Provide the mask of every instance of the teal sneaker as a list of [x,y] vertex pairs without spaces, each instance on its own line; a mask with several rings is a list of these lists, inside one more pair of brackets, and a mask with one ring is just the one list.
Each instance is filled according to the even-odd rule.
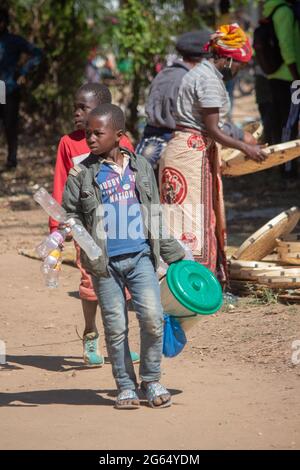
[[[139,363],[140,361],[140,357],[138,353],[134,352],[130,352],[131,358],[133,363]],[[107,363],[111,363],[110,362],[109,358],[105,358],[105,362]]]
[[131,358],[133,363],[139,363],[140,361],[140,357],[138,353],[134,352],[130,352]]
[[93,332],[85,335],[84,334],[83,341],[83,359],[86,364],[90,366],[96,366],[101,367],[104,363],[104,359],[102,355],[100,355],[98,347],[98,340],[99,336],[97,333]]

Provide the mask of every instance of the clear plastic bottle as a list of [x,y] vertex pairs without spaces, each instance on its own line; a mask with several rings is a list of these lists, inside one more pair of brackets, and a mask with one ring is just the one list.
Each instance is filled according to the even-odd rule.
[[44,276],[46,286],[49,288],[57,288],[59,284],[59,276],[61,268],[62,258],[61,250],[57,249],[51,252],[45,259],[42,265],[41,270]]
[[67,213],[60,205],[44,188],[40,188],[33,196],[34,200],[39,203],[50,217],[57,221],[61,223],[65,222],[67,218]]
[[101,248],[97,245],[92,237],[82,225],[77,223],[74,219],[69,219],[67,222],[71,229],[73,237],[80,247],[87,255],[91,260],[95,260],[101,256],[102,252]]
[[66,237],[71,231],[72,230],[68,227],[65,228],[60,230],[57,230],[53,232],[49,235],[37,246],[35,250],[38,256],[44,259],[50,252],[58,248],[64,241]]
[[227,309],[228,310],[234,310],[238,305],[238,297],[231,293],[227,291],[223,293],[223,308]]
[[57,263],[61,263],[62,259],[62,253],[60,249],[56,249],[52,251],[51,251],[45,259],[43,264],[53,268],[54,268],[59,264]]

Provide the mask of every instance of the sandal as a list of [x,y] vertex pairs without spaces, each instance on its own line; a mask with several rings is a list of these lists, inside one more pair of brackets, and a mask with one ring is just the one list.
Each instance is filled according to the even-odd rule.
[[[118,394],[114,407],[117,409],[125,409],[127,410],[132,409],[136,409],[140,407],[139,400],[138,396],[134,390],[123,390]],[[137,403],[133,403],[133,401],[139,402]],[[131,401],[131,404],[126,402]]]
[[[147,399],[149,404],[152,408],[165,408],[171,406],[171,396],[167,389],[162,385],[158,382],[151,382],[147,383],[143,382],[142,381],[141,388]],[[158,398],[163,396],[169,396],[168,400],[158,405],[155,404],[154,401],[157,397]]]

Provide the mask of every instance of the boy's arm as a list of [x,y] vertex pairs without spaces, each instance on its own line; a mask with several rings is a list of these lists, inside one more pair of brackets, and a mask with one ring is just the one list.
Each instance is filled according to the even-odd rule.
[[[53,191],[52,195],[55,200],[61,205],[63,195],[64,187],[67,180],[68,175],[72,165],[71,163],[71,159],[69,155],[69,150],[66,145],[63,137],[59,142],[55,167],[53,187]],[[57,229],[59,224],[58,222],[51,218],[49,218],[49,224],[50,232]]]
[[160,254],[164,262],[168,264],[181,260],[185,257],[185,252],[181,245],[173,238],[165,238],[164,235],[165,232],[162,212],[160,204],[160,199],[157,185],[155,177],[154,172],[150,164],[148,164],[149,176],[151,181],[152,193],[152,202],[154,206],[153,211],[159,211],[158,215],[159,217],[159,236],[160,250]]
[[80,182],[77,175],[73,175],[71,170],[66,182],[65,187],[62,198],[62,207],[67,211],[68,218],[72,218],[81,225],[84,225],[83,221],[84,219],[82,211],[81,203],[80,198]]
[[16,36],[17,40],[17,42],[20,53],[24,53],[28,55],[30,57],[20,69],[19,72],[19,76],[25,76],[30,72],[32,68],[39,65],[42,59],[43,55],[42,50],[37,47],[33,44],[27,41],[27,40],[20,36]]

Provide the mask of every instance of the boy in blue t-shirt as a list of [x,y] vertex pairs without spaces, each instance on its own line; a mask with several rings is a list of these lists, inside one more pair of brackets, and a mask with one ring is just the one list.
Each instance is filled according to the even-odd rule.
[[[176,240],[161,238],[162,229],[159,208],[159,196],[153,171],[147,160],[119,146],[119,141],[125,130],[124,114],[116,105],[106,104],[98,107],[89,114],[86,127],[86,139],[92,154],[80,165],[76,166],[70,171],[63,198],[63,204],[69,215],[84,225],[102,250],[102,255],[96,260],[90,261],[82,251],[82,265],[91,273],[94,287],[101,309],[108,352],[119,393],[114,406],[119,409],[138,408],[137,382],[130,354],[128,340],[128,319],[125,292],[125,286],[130,291],[132,303],[140,325],[141,346],[140,365],[141,388],[152,408],[163,408],[171,405],[171,396],[168,390],[159,383],[163,341],[163,311],[160,298],[160,290],[156,270],[159,264],[160,255],[169,264],[184,258],[184,251]],[[158,219],[159,231],[152,226],[153,219]]]

